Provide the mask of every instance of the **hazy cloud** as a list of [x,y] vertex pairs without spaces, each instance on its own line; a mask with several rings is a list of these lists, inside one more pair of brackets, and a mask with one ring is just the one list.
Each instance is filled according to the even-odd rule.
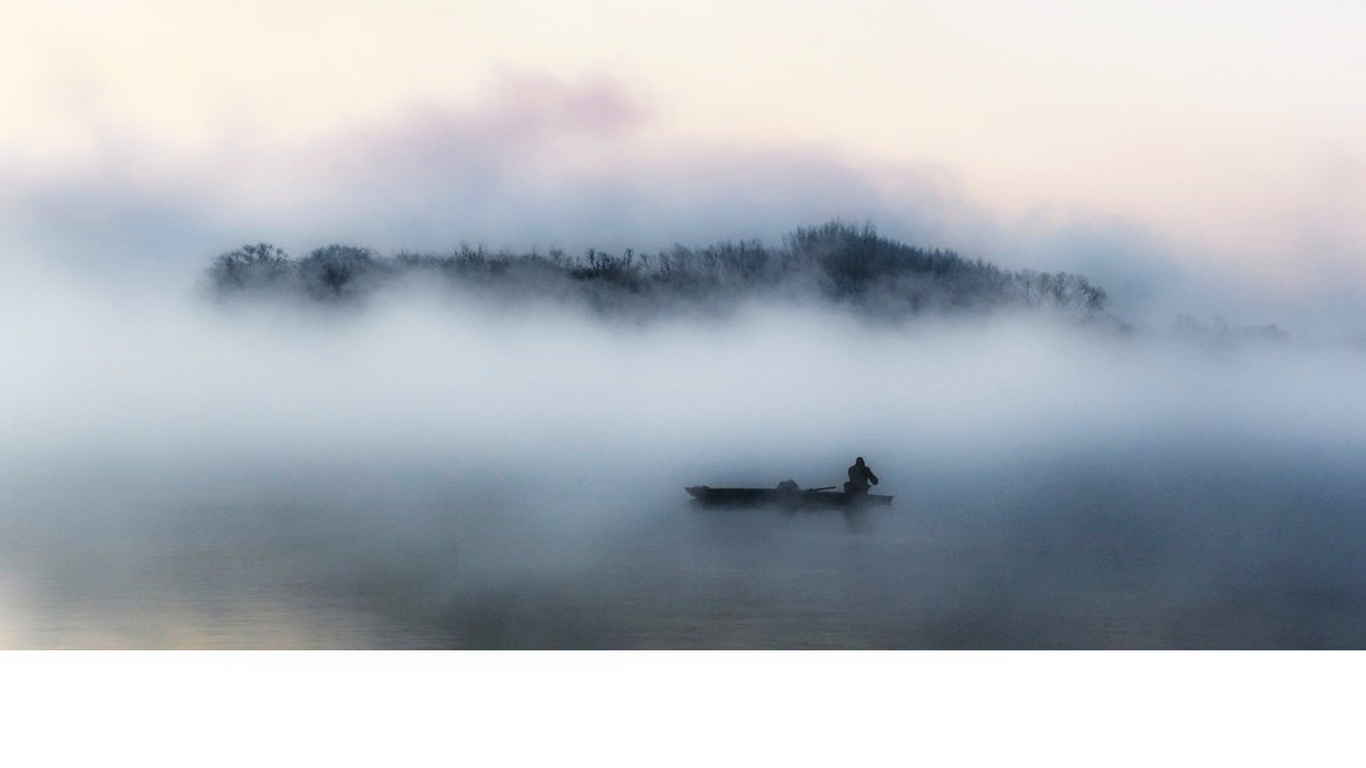
[[[97,162],[86,168],[47,169],[11,163],[5,172],[13,201],[5,221],[36,253],[117,273],[128,265],[189,280],[212,255],[249,241],[269,240],[297,253],[330,242],[352,242],[384,250],[446,250],[462,242],[482,242],[494,248],[652,249],[756,237],[774,241],[795,227],[840,217],[853,222],[873,221],[890,236],[930,247],[944,247],[1011,267],[1081,272],[1107,288],[1118,312],[1140,322],[1164,322],[1180,312],[1227,316],[1235,323],[1302,323],[1316,331],[1360,330],[1355,315],[1336,324],[1317,308],[1337,294],[1347,306],[1359,292],[1356,281],[1316,279],[1291,294],[1142,223],[1079,211],[1043,210],[1014,221],[975,201],[946,168],[867,168],[820,147],[754,147],[660,144],[650,130],[659,116],[624,84],[607,78],[567,83],[540,75],[505,74],[475,106],[420,105],[363,127],[346,127],[303,143],[272,142],[246,131],[202,157],[168,156],[143,141],[109,132]],[[1328,274],[1353,253],[1345,205],[1317,207],[1305,214],[1306,248],[1303,269]],[[1341,199],[1352,199],[1358,185],[1348,166],[1336,175]]]

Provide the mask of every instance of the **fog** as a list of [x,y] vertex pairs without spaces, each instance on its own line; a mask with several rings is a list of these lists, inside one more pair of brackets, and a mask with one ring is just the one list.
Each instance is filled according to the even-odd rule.
[[1241,325],[1271,323],[1318,335],[1366,333],[1359,234],[1352,228],[1361,195],[1350,158],[1333,157],[1322,183],[1289,184],[1281,173],[1265,209],[1220,225],[1211,201],[1182,209],[1198,227],[1165,226],[1131,209],[1047,201],[1075,193],[1053,177],[1031,205],[1003,208],[956,163],[931,154],[895,163],[816,141],[729,141],[660,136],[671,120],[659,94],[639,83],[606,77],[565,78],[516,69],[491,78],[477,99],[419,98],[364,119],[347,120],[295,139],[229,121],[193,150],[96,110],[65,116],[62,123],[85,137],[80,153],[60,162],[36,151],[0,152],[0,225],[7,247],[24,244],[23,258],[63,264],[113,280],[141,281],[153,274],[189,282],[207,255],[260,239],[300,254],[325,242],[359,243],[382,250],[445,251],[463,242],[516,251],[559,247],[576,254],[590,248],[643,253],[728,239],[777,240],[795,225],[840,217],[857,223],[872,218],[893,238],[990,260],[1006,268],[1079,273],[1106,287],[1115,310],[1134,323],[1162,325],[1184,311]]
[[[1214,339],[1153,328],[1125,334],[1039,313],[875,323],[839,307],[751,302],[725,314],[631,320],[605,317],[567,299],[506,307],[477,294],[414,284],[392,286],[352,305],[211,300],[200,284],[156,283],[134,288],[7,264],[0,296],[0,419],[0,643],[9,647],[968,648],[1362,647],[1366,641],[1366,576],[1361,559],[1366,362],[1357,346],[1255,336]],[[683,486],[837,485],[855,456],[865,456],[896,504],[847,520],[839,514],[698,509]]]

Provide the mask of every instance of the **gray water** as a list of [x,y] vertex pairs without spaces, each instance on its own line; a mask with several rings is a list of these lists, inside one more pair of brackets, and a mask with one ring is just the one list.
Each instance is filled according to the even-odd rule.
[[1208,444],[1143,446],[997,465],[987,477],[949,462],[911,469],[892,462],[877,468],[898,503],[850,518],[840,513],[709,509],[692,504],[678,485],[619,495],[582,487],[538,494],[449,487],[435,470],[394,481],[396,470],[315,470],[287,477],[241,476],[190,488],[122,487],[106,478],[108,493],[75,515],[50,494],[31,488],[28,509],[6,517],[0,574],[0,644],[13,648],[792,648],[1087,648],[1366,648],[1366,531],[1357,463],[1322,456],[1310,470],[1299,457],[1247,449],[1236,459]]

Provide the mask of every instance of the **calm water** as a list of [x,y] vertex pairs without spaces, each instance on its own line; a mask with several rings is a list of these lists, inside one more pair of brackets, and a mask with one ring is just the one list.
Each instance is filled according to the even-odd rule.
[[837,513],[788,515],[777,511],[711,511],[684,504],[662,510],[652,526],[607,536],[577,553],[573,562],[538,561],[538,542],[525,542],[527,560],[518,559],[517,542],[502,542],[497,562],[474,562],[457,546],[401,551],[355,546],[350,560],[321,539],[291,548],[257,549],[248,542],[206,543],[169,539],[152,546],[105,539],[72,548],[59,572],[12,553],[0,600],[9,627],[0,639],[11,647],[284,648],[371,647],[588,648],[817,648],[1022,646],[1147,647],[1163,645],[1160,627],[1152,625],[1154,605],[1131,585],[1089,590],[1050,587],[1047,595],[1024,598],[973,565],[973,553],[955,550],[933,533],[879,532],[899,510],[869,512],[856,528]]
[[1007,491],[980,492],[970,476],[935,476],[888,510],[872,510],[852,524],[840,514],[707,510],[667,495],[631,505],[570,493],[560,506],[542,499],[475,503],[430,489],[402,497],[360,482],[320,496],[235,505],[229,494],[174,503],[176,494],[127,495],[85,511],[33,507],[7,517],[0,578],[0,646],[23,648],[1284,648],[1366,647],[1366,595],[1359,491],[1349,470],[1286,474],[1257,463],[1198,473],[1175,486],[1176,466],[1157,466],[1148,474],[1111,475],[1104,463],[1040,477],[1034,468],[1021,469]]

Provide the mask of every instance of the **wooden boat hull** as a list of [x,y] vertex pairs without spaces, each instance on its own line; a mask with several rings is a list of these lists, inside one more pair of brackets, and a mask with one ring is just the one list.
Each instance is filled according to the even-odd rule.
[[684,489],[700,503],[709,506],[747,507],[764,506],[774,506],[790,508],[858,508],[889,505],[894,497],[889,495],[871,494],[852,494],[834,491],[796,490],[798,491],[763,488],[713,488],[704,485],[688,487]]

